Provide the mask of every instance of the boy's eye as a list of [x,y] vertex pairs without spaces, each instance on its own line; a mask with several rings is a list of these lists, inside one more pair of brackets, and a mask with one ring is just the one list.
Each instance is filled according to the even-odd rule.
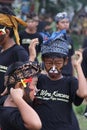
[[58,62],[54,64],[58,65],[61,65],[63,63],[60,62]]
[[53,65],[53,63],[47,62],[47,63],[44,64],[48,65]]
[[45,64],[53,64],[49,62],[48,62]]

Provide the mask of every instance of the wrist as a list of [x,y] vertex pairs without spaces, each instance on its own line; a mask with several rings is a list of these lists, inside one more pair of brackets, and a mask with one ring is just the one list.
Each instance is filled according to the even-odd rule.
[[32,55],[29,59],[29,61],[33,61],[31,62],[35,61],[35,57],[33,56]]
[[81,65],[79,64],[75,66],[76,71],[77,70],[81,69]]

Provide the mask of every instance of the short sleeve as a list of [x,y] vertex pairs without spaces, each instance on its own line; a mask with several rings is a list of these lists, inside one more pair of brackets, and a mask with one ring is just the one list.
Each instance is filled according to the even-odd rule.
[[21,46],[16,45],[13,51],[14,51],[13,54],[13,58],[17,61],[24,61],[22,62],[28,61],[29,57],[27,51]]
[[24,125],[23,121],[19,112],[20,111],[16,111],[16,110],[12,112],[11,115],[8,116],[10,117],[9,120],[10,124],[16,129],[25,130],[27,130]]
[[70,91],[69,89],[70,93],[70,100],[77,106],[81,104],[83,100],[83,99],[79,97],[76,93],[76,92],[78,88],[78,80],[74,77],[73,76],[70,80]]

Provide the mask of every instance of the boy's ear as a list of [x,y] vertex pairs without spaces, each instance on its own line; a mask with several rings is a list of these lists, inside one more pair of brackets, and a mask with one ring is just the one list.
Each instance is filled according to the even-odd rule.
[[64,65],[67,65],[68,61],[68,57],[67,57],[64,62]]
[[15,88],[22,88],[22,84],[23,83],[19,82],[15,85]]
[[6,35],[9,36],[10,32],[10,30],[8,29],[6,29]]

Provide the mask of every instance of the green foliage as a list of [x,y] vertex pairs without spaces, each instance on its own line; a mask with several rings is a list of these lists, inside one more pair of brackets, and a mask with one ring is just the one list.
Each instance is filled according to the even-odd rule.
[[78,115],[76,115],[79,123],[80,129],[81,130],[87,130],[87,118],[86,118],[82,115],[76,114]]
[[71,36],[73,40],[74,45],[74,49],[77,50],[82,47],[84,36],[83,35],[71,34]]
[[74,106],[74,110],[76,114],[83,115],[84,111],[85,111],[86,105],[84,104],[79,105],[81,106]]
[[86,104],[83,104],[78,107],[75,107],[74,105],[74,110],[76,114],[76,118],[77,117],[80,128],[80,130],[87,130],[87,118],[84,117],[84,113],[86,106]]

